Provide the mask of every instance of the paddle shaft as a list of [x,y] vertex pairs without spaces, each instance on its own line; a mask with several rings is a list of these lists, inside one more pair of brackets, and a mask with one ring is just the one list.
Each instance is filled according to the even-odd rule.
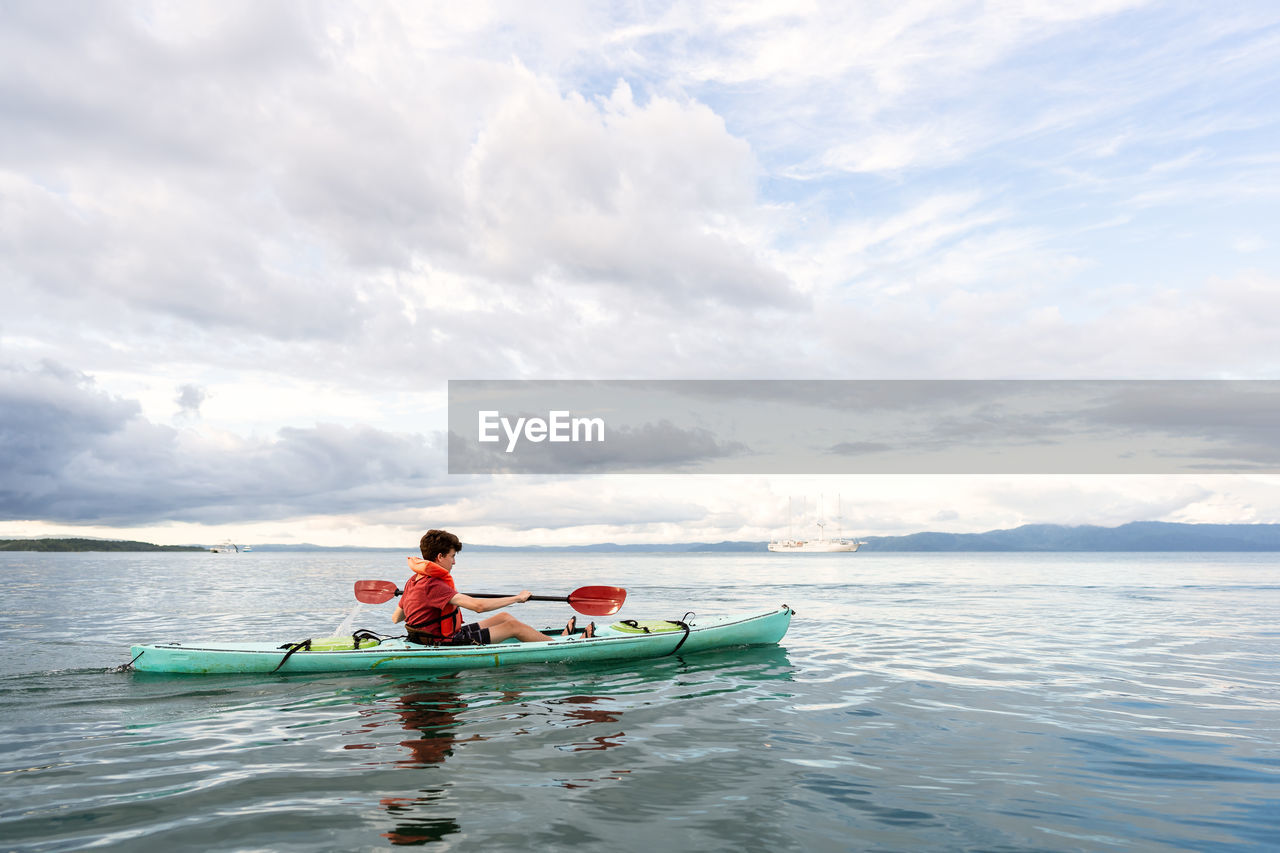
[[[566,602],[570,602],[569,596],[562,597],[538,595],[531,595],[527,601]],[[506,594],[480,593],[464,593],[472,598],[493,599],[498,598],[515,597]]]
[[[571,599],[567,596],[560,597],[540,595],[532,595],[526,600],[533,601],[560,602],[568,603]],[[516,597],[511,594],[481,593],[463,593],[473,598],[490,599]],[[402,591],[397,589],[390,595],[393,597],[401,595]]]

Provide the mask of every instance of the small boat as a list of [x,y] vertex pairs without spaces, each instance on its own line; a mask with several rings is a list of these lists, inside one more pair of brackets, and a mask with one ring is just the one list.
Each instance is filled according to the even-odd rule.
[[[827,538],[825,532],[826,522],[819,520],[815,522],[819,532],[818,539],[800,539],[791,534],[786,538],[775,538],[769,542],[767,547],[770,552],[800,553],[825,553],[856,552],[865,542],[841,537],[832,539]],[[792,527],[791,517],[793,509],[789,500],[788,511],[788,529]]]
[[214,546],[209,550],[213,553],[239,553],[240,548],[229,540],[227,540]]
[[718,617],[644,621],[626,620],[597,628],[594,638],[585,638],[582,633],[531,643],[508,640],[498,644],[467,646],[427,646],[410,643],[405,638],[383,639],[362,631],[350,636],[277,644],[266,642],[195,642],[136,645],[131,648],[133,670],[141,672],[200,674],[256,673],[313,673],[353,671],[398,672],[452,672],[471,669],[568,662],[597,662],[653,658],[738,646],[777,644],[786,633],[794,610],[784,605],[767,612]]
[[775,552],[808,553],[823,553],[856,552],[864,542],[846,539],[820,539],[814,540],[803,540],[787,539],[771,541],[768,545],[768,550]]

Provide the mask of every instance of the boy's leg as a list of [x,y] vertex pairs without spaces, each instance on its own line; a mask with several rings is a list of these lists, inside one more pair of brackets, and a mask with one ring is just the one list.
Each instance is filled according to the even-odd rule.
[[505,612],[501,613],[479,622],[480,627],[489,629],[492,642],[497,643],[514,636],[522,642],[536,642],[545,641],[551,638]]

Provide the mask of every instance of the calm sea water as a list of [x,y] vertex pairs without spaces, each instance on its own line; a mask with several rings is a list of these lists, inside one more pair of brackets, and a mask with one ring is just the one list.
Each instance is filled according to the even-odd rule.
[[[352,611],[351,583],[362,578],[405,580],[404,559],[382,554],[0,554],[0,734],[0,850],[366,850],[418,844],[461,850],[569,849],[652,850],[1256,850],[1280,849],[1280,559],[1275,555],[724,555],[481,554],[464,551],[456,571],[464,591],[564,593],[586,583],[614,583],[631,591],[621,618],[726,613],[790,604],[799,612],[783,645],[591,668],[563,664],[429,678],[383,675],[174,677],[115,671],[134,642],[199,638],[293,640],[330,634]],[[571,612],[560,604],[525,604],[514,610],[536,626],[560,625]],[[389,633],[391,604],[361,609],[354,624]]]

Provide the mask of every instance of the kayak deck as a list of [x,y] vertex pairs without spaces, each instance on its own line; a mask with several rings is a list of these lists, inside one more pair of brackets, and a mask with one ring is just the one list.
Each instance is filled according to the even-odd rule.
[[349,637],[346,649],[325,648],[336,644],[314,643],[314,648],[303,647],[290,651],[290,646],[264,642],[225,643],[221,642],[134,645],[131,649],[132,666],[136,671],[199,674],[270,672],[307,673],[369,670],[376,671],[444,672],[534,663],[585,662],[654,658],[727,647],[778,643],[786,633],[793,611],[785,605],[771,611],[679,621],[620,622],[598,627],[594,638],[577,635],[530,643],[511,640],[489,645],[431,647],[410,643],[403,638],[383,640],[376,645],[352,649]]

